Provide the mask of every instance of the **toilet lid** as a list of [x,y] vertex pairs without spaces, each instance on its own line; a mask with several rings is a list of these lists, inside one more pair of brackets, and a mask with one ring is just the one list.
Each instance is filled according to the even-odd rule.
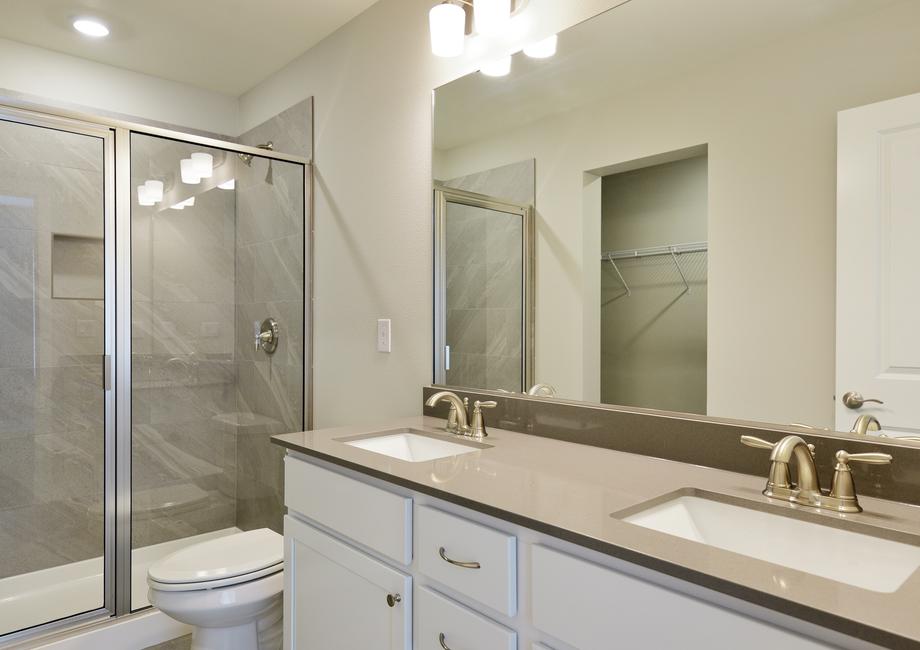
[[222,580],[257,572],[265,573],[265,570],[283,564],[283,537],[271,530],[264,528],[237,533],[189,546],[163,558],[150,566],[148,570],[148,577],[158,583],[177,584]]

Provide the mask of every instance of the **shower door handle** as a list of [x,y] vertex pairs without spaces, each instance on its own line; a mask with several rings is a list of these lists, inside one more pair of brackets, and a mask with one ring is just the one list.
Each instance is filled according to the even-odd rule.
[[113,386],[112,378],[113,374],[112,361],[112,355],[107,354],[103,356],[103,387],[104,391],[111,391]]

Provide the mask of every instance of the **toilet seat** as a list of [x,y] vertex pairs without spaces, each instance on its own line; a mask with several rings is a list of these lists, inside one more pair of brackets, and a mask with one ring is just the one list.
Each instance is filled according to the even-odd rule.
[[161,591],[190,591],[211,589],[244,583],[283,571],[283,537],[268,529],[258,529],[234,534],[193,545],[169,555],[150,566],[148,570],[148,584],[153,589]]

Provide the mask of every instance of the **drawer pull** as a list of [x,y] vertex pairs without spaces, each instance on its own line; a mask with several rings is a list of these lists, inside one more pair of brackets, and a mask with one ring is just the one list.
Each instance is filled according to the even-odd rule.
[[402,598],[400,594],[396,593],[397,594],[388,594],[386,598],[388,606],[392,608],[402,601]]
[[445,634],[440,632],[439,637],[439,642],[443,650],[452,650],[446,643],[445,638]]
[[439,556],[445,561],[455,566],[471,569],[480,569],[481,567],[480,562],[470,562],[454,560],[446,556],[445,547],[439,547]]

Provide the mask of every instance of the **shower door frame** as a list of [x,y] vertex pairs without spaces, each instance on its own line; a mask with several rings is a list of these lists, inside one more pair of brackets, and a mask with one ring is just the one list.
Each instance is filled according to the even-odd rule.
[[0,119],[100,137],[104,142],[105,345],[104,364],[105,414],[105,498],[104,603],[103,607],[0,636],[0,645],[32,638],[87,623],[116,618],[149,608],[131,609],[132,549],[131,543],[132,459],[132,320],[132,222],[131,134],[147,135],[267,159],[298,164],[303,168],[304,297],[303,426],[307,431],[313,428],[313,318],[314,238],[313,159],[233,142],[216,137],[86,113],[0,94]]

